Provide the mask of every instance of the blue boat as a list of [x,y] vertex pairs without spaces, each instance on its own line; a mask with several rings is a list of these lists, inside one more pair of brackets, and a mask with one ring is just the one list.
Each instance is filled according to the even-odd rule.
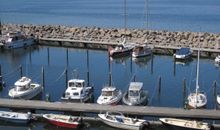
[[174,58],[178,60],[185,60],[191,57],[192,53],[192,50],[189,48],[181,48],[178,50],[177,51],[174,55]]

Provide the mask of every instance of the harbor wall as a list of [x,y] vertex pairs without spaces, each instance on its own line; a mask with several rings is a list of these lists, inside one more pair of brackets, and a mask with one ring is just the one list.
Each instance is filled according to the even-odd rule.
[[[20,24],[4,24],[2,28],[3,33],[5,34],[9,32],[21,31],[28,35],[33,35],[37,39],[42,39],[46,38],[53,39],[62,39],[69,40],[86,41],[103,42],[115,44],[122,42],[125,34],[125,30],[122,28],[111,28],[89,27],[63,26],[57,25],[42,25]],[[177,31],[173,32],[164,30],[158,30],[160,31],[155,30],[135,29],[127,29],[126,34],[127,41],[131,42],[140,43],[146,43],[153,46],[162,46],[166,48],[170,46],[175,47],[187,47],[194,48],[213,49],[218,50],[220,46],[220,34],[211,33],[203,32],[183,32]],[[85,43],[84,45],[83,42],[77,42],[74,44],[67,41],[59,41],[55,42],[51,41],[51,42],[41,40],[39,44],[48,45],[61,46],[80,47],[85,47]],[[106,49],[107,45],[100,46],[96,44],[96,46],[92,45],[93,46],[86,46],[89,48],[102,48]]]

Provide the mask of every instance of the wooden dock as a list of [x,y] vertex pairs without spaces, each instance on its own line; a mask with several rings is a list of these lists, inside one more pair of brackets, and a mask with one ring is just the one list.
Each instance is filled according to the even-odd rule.
[[[49,38],[39,38],[38,40],[39,44],[45,45],[60,46],[68,47],[70,46],[76,47],[77,43],[79,46],[80,47],[87,47],[97,49],[107,49],[107,46],[115,46],[119,44],[120,43],[115,42],[111,42],[95,41],[77,40],[71,39],[67,39]],[[155,49],[161,49],[176,50],[181,48],[180,46],[160,45],[151,45],[153,44],[149,45],[149,46]],[[216,53],[220,53],[220,49],[218,48],[197,48],[194,47],[190,48],[194,51],[198,51],[199,50],[202,52]],[[75,43],[75,46],[74,45]],[[101,46],[103,47],[100,47]]]
[[180,108],[157,107],[143,106],[132,106],[118,105],[116,106],[102,105],[87,103],[75,103],[55,102],[38,101],[32,100],[25,100],[5,99],[1,98],[0,101],[0,107],[5,108],[29,109],[34,110],[44,110],[61,111],[76,112],[95,113],[99,113],[107,111],[120,112],[124,113],[125,114],[140,115],[158,117],[169,117],[188,118],[213,119],[217,120],[220,119],[220,110],[197,109],[191,110],[187,110]]

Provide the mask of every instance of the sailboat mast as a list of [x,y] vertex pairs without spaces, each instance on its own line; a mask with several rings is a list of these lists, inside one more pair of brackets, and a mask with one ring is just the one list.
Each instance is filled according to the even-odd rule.
[[127,4],[126,0],[124,0],[124,39],[126,42],[126,38],[127,26]]
[[0,21],[0,35],[2,35],[2,27],[1,18]]
[[199,83],[199,63],[200,55],[200,51],[198,49],[198,60],[197,67],[197,71],[196,84],[196,96],[198,93],[199,85],[198,81]]

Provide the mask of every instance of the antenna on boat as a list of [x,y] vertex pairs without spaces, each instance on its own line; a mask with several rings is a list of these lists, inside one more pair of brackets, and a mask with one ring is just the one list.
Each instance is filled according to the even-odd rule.
[[[199,80],[199,66],[200,62],[199,64],[200,54],[200,50],[198,48],[198,56],[197,67],[196,80],[196,104],[198,99],[197,98],[197,97],[199,89],[199,82],[198,84]],[[196,107],[197,107],[197,106],[196,105]]]

